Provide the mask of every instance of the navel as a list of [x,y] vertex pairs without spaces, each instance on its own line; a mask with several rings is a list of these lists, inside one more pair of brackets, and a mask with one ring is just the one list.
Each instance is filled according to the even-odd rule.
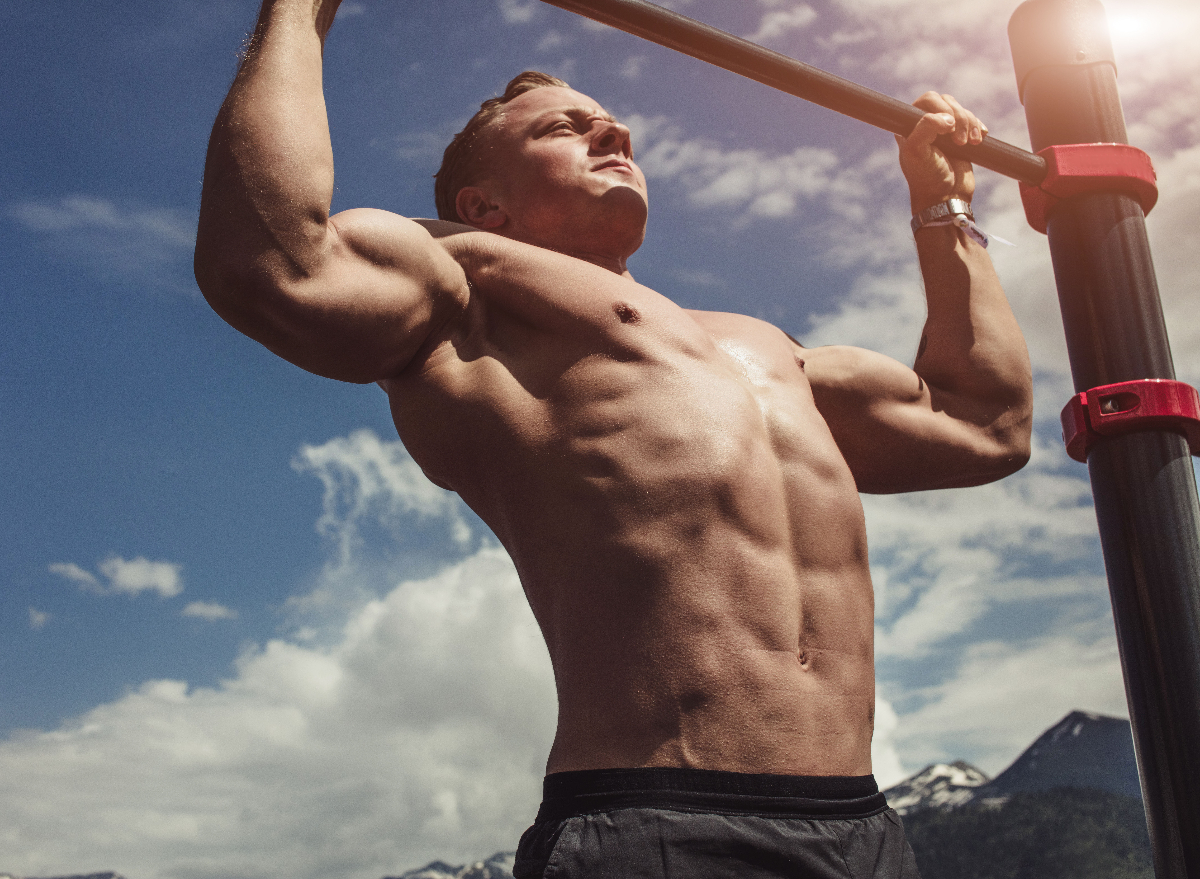
[[622,323],[629,324],[637,323],[640,319],[640,314],[632,307],[625,303],[616,303],[613,307],[614,312]]

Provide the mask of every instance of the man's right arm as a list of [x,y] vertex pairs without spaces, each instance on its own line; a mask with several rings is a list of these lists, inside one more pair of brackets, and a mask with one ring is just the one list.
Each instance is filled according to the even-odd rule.
[[265,0],[250,48],[213,128],[206,163],[195,259],[196,280],[209,303],[229,323],[284,358],[312,372],[345,381],[369,382],[399,374],[434,329],[461,309],[468,290],[464,272],[422,226],[384,210],[356,209],[329,217],[333,188],[333,158],[322,88],[321,49],[340,0]]

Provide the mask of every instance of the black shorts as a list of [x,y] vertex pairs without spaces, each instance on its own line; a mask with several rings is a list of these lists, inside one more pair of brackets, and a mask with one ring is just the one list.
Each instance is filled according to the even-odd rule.
[[872,777],[819,777],[745,774],[705,770],[651,768],[555,773],[544,779],[544,799],[534,825],[521,837],[514,868],[515,879],[773,879],[919,879],[914,857],[904,837],[901,819],[890,809]]

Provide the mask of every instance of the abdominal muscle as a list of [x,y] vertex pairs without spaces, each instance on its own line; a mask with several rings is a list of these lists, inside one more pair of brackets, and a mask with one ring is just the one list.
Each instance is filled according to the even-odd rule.
[[[801,565],[791,542],[820,539],[805,527],[755,533],[700,502],[677,518],[602,532],[588,515],[578,525],[558,528],[547,544],[562,550],[512,553],[551,653],[559,698],[559,725],[548,763],[549,772],[613,767],[672,766],[797,775],[860,775],[870,773],[870,743],[874,702],[871,586],[865,563]],[[744,484],[759,479],[750,472],[738,476]]]

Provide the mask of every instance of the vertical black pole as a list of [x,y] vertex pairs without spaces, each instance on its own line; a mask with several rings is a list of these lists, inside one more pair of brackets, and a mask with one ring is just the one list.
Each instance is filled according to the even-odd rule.
[[[1200,879],[1200,512],[1189,450],[1182,435],[1159,431],[1102,439],[1092,448],[1088,463],[1108,578],[1157,876],[1161,879]],[[1175,377],[1142,212],[1137,200],[1123,194],[1093,193],[1064,200],[1049,213],[1048,235],[1076,391],[1125,380]],[[1028,0],[1015,11],[1008,28],[1018,80],[1034,151],[1053,145],[1098,142],[1127,143],[1104,9],[1098,0]]]

